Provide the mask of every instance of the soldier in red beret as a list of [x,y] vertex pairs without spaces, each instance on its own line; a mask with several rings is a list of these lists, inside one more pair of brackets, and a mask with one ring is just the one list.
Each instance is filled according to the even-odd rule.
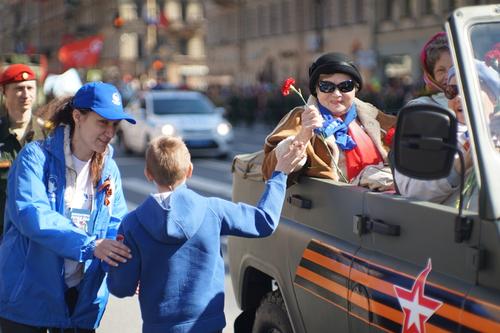
[[0,75],[0,87],[5,109],[0,120],[0,240],[3,233],[3,226],[6,192],[7,175],[11,164],[23,146],[30,141],[44,138],[43,128],[39,118],[33,116],[32,109],[37,93],[36,76],[33,70],[28,66],[24,64],[13,64],[6,68]]

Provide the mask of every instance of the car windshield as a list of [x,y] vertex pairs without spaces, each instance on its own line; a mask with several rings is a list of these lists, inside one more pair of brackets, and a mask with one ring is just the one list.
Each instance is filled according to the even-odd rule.
[[500,105],[499,101],[500,89],[500,22],[485,23],[477,24],[471,27],[470,34],[475,59],[482,64],[474,67],[474,73],[480,88],[480,101],[482,110],[481,114],[484,119],[484,124],[487,124],[491,141],[499,154],[500,152]]
[[174,98],[168,97],[163,97],[159,96],[153,98],[153,110],[154,114],[162,115],[171,114],[208,114],[214,112],[213,107],[210,102],[205,99],[201,98],[190,98],[178,97]]

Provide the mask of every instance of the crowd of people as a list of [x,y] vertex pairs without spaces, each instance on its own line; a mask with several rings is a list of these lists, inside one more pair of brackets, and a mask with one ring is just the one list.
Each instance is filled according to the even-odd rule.
[[[117,86],[101,82],[85,83],[73,96],[54,100],[44,107],[44,119],[35,116],[32,109],[36,94],[36,76],[30,67],[20,64],[11,65],[1,73],[0,82],[6,113],[0,120],[0,220],[3,233],[0,245],[0,327],[2,333],[42,333],[60,330],[67,332],[95,332],[104,313],[109,292],[119,297],[131,296],[139,292],[144,332],[221,332],[226,324],[224,316],[224,263],[220,253],[220,237],[226,235],[245,237],[265,237],[273,233],[278,224],[288,179],[300,174],[363,186],[379,191],[398,189],[404,197],[446,203],[456,192],[459,172],[473,172],[469,146],[457,79],[445,33],[437,33],[427,42],[420,54],[428,95],[400,103],[434,103],[454,111],[459,122],[457,135],[460,147],[466,157],[465,170],[457,163],[445,179],[426,181],[412,179],[395,172],[394,178],[389,166],[388,153],[391,148],[389,133],[394,129],[396,118],[362,98],[370,95],[361,93],[367,86],[354,62],[344,53],[324,53],[309,66],[309,97],[305,103],[286,112],[287,103],[279,104],[281,119],[265,140],[262,174],[266,181],[260,201],[254,206],[213,198],[206,198],[189,189],[186,182],[193,172],[189,151],[180,138],[162,136],[152,140],[146,152],[145,178],[156,185],[157,192],[151,195],[134,211],[127,212],[119,168],[114,160],[111,142],[120,121],[136,122],[123,108],[122,95],[131,95],[135,84]],[[480,79],[483,102],[491,116],[500,95],[500,81],[495,70],[479,60],[475,66]],[[264,109],[269,100],[264,97],[251,105],[256,110]]]

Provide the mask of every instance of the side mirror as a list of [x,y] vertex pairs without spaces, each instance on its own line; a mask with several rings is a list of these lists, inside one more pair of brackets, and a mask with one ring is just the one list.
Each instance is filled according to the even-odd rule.
[[447,109],[436,105],[426,104],[404,106],[398,113],[397,126],[394,141],[394,167],[402,174],[412,178],[427,180],[438,179],[448,176],[455,158],[457,142],[457,121],[455,115]]

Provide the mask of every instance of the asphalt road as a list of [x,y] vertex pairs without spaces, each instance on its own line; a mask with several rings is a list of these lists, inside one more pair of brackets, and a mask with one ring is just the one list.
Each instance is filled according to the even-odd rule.
[[[215,196],[230,199],[232,178],[231,169],[232,157],[236,154],[252,152],[262,149],[265,136],[272,129],[266,126],[258,125],[251,128],[235,127],[235,137],[231,156],[225,160],[198,158],[193,158],[194,170],[193,176],[188,182],[188,186],[203,195]],[[110,297],[109,303],[97,333],[136,333],[141,332],[142,323],[137,296],[129,298],[121,299]],[[142,156],[125,156],[120,150],[114,155],[122,175],[122,180],[125,196],[130,210],[138,206],[149,193],[155,192],[154,186],[146,181],[143,174],[144,160]],[[223,333],[233,333],[233,322],[240,312],[239,308],[237,307],[229,275],[226,273],[225,286],[225,312],[227,325]],[[223,240],[223,253],[225,253],[225,240]],[[226,260],[226,272],[228,272],[228,264]]]

